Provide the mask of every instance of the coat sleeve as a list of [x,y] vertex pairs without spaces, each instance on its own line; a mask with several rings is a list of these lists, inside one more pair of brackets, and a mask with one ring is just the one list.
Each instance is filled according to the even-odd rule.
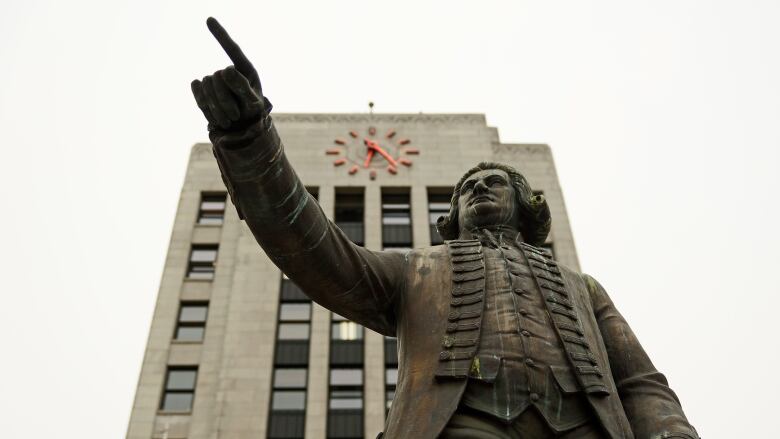
[[401,254],[390,252],[373,252],[352,243],[339,228],[326,217],[316,200],[310,195],[286,158],[282,143],[269,116],[243,129],[211,134],[214,151],[223,179],[240,218],[245,220],[257,241],[272,261],[309,296],[319,304],[347,318],[385,335],[395,335],[395,303],[403,284],[406,258]]
[[657,371],[623,316],[619,313],[603,287],[592,277],[584,274],[601,335],[607,350],[611,371],[623,406],[636,439],[678,438],[698,439],[699,437],[694,427],[687,421],[677,396],[669,386],[665,376]]

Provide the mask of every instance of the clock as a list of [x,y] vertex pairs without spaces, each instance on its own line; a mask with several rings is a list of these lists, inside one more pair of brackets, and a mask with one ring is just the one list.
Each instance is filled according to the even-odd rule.
[[396,175],[400,167],[412,167],[412,161],[410,156],[419,155],[419,149],[410,146],[412,140],[397,135],[396,130],[392,129],[382,134],[378,134],[377,128],[371,125],[365,129],[349,131],[346,136],[334,138],[334,146],[326,150],[326,155],[337,156],[332,162],[334,167],[345,167],[351,176],[363,171],[367,171],[371,180],[375,179],[379,171],[387,172],[391,175]]

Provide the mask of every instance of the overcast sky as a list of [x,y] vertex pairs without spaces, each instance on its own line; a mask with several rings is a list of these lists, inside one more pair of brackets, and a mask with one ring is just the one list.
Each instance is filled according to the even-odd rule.
[[229,64],[204,24],[207,15],[217,16],[258,67],[265,91],[279,112],[361,112],[372,99],[377,112],[483,112],[505,142],[544,142],[552,146],[583,270],[600,279],[678,395],[689,418],[704,438],[770,437],[778,410],[780,343],[775,333],[778,316],[780,145],[780,2],[774,1],[406,1],[59,1],[5,0],[0,7],[0,163],[2,300],[0,304],[0,433],[1,437],[116,438],[125,434],[188,155],[192,143],[207,140],[204,121],[191,96],[188,83]]

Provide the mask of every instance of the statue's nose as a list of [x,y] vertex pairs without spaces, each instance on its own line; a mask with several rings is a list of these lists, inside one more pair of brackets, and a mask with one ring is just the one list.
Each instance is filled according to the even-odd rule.
[[483,193],[487,192],[488,188],[486,184],[481,180],[480,180],[475,183],[474,190],[475,193]]

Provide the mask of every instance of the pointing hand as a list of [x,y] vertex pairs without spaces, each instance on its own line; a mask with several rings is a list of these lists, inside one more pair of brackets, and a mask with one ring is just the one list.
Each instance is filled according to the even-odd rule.
[[265,116],[271,109],[271,104],[262,94],[262,89],[257,71],[238,46],[216,19],[209,17],[206,23],[209,29],[233,63],[233,65],[197,80],[192,81],[191,85],[192,91],[198,106],[208,121],[210,131],[217,129],[227,130],[231,128],[244,126]]

